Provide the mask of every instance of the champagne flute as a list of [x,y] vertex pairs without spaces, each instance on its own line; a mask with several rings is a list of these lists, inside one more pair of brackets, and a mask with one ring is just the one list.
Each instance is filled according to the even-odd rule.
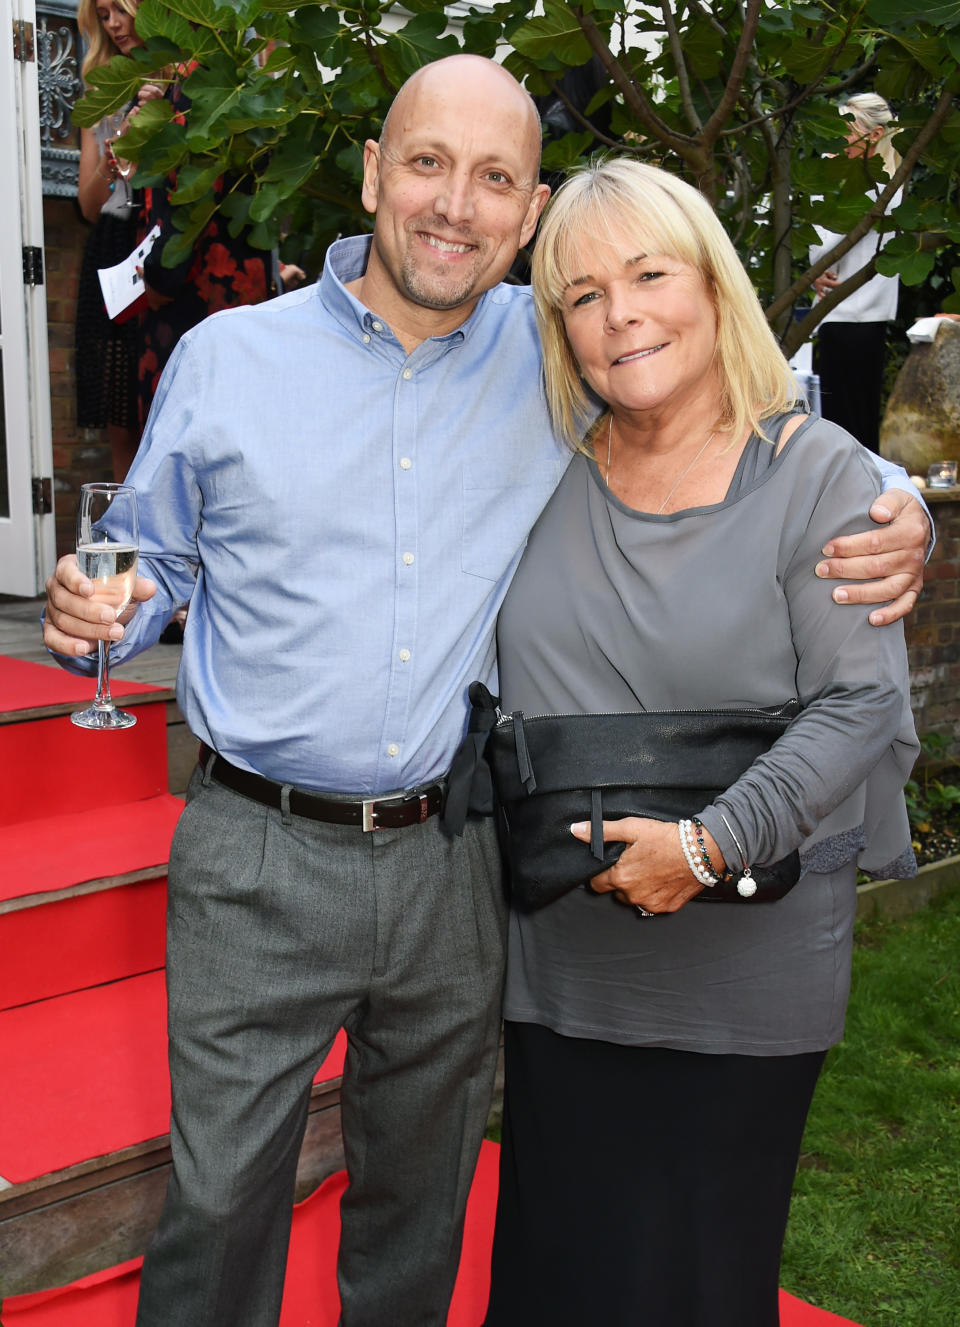
[[[133,486],[91,483],[82,486],[77,518],[77,559],[79,569],[94,585],[93,601],[115,607],[118,616],[131,600],[137,569],[139,536],[136,494]],[[122,729],[136,724],[135,716],[116,708],[111,699],[109,685],[109,640],[98,642],[97,692],[92,706],[70,715],[74,724],[89,729]]]

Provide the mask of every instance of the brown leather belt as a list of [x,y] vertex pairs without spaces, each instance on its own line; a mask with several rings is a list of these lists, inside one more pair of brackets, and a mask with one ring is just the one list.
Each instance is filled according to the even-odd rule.
[[[358,826],[365,832],[380,829],[400,828],[422,822],[443,809],[446,783],[438,781],[424,787],[388,797],[358,800],[337,799],[293,786],[289,787],[289,809],[292,814],[329,823]],[[282,809],[282,784],[234,766],[206,745],[200,744],[200,764],[206,769],[211,755],[214,759],[209,771],[216,781],[244,796],[276,809]]]

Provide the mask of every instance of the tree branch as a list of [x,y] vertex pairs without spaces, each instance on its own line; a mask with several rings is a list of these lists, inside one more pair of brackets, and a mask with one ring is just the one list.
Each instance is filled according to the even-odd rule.
[[682,106],[688,122],[695,132],[700,132],[703,126],[694,103],[681,40],[673,14],[670,0],[660,0],[660,5],[675,67]]
[[753,52],[753,46],[764,0],[748,0],[740,37],[725,87],[716,108],[704,128],[700,139],[706,152],[712,148],[738,99]]
[[612,81],[639,122],[665,146],[676,152],[686,161],[694,155],[695,159],[700,160],[699,144],[694,138],[674,132],[655,112],[651,104],[636,85],[612,52],[596,25],[591,15],[586,14],[580,6],[574,6],[572,10],[592,50],[596,53]]

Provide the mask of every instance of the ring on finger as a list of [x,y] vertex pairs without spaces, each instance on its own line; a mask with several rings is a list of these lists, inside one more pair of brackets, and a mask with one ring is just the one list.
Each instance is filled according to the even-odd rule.
[[657,914],[646,909],[641,904],[633,904],[635,911],[638,916],[644,918],[648,918],[656,916]]

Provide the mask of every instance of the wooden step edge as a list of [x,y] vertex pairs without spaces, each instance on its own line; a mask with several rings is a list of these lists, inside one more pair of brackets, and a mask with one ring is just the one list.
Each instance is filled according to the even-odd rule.
[[[34,1212],[124,1179],[170,1164],[169,1134],[165,1135],[17,1184],[0,1177],[0,1223],[28,1212]],[[312,1085],[308,1115],[339,1106],[342,1078],[338,1077]]]
[[[65,716],[84,707],[84,702],[74,700],[21,709],[0,711],[0,726]],[[119,695],[114,698],[118,706],[122,708],[159,703],[167,703],[176,699],[175,689],[171,687],[163,687],[151,692],[135,692]],[[95,682],[91,678],[91,701]]]
[[98,878],[62,888],[0,901],[0,916],[6,914],[125,886],[165,876],[168,864],[166,860],[114,876]]

